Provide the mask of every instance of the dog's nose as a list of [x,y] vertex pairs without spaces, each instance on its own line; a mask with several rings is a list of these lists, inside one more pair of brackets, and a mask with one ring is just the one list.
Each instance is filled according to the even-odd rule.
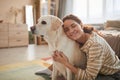
[[35,26],[31,26],[30,28],[33,35],[35,32],[35,28],[36,30]]

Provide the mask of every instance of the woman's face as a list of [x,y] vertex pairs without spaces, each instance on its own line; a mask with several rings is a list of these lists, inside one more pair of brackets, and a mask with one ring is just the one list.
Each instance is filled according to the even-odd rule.
[[77,40],[80,39],[80,38],[83,34],[83,30],[80,24],[79,24],[75,21],[71,19],[67,19],[69,20],[65,20],[63,25],[65,25],[63,27],[64,31],[69,38],[73,40]]

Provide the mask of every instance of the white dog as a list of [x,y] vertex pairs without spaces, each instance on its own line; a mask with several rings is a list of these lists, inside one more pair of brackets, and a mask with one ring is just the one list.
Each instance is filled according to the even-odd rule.
[[[35,32],[35,34],[39,35],[43,35],[45,40],[47,41],[49,48],[50,53],[53,54],[53,51],[58,50],[58,51],[62,51],[68,58],[71,64],[78,66],[82,66],[81,67],[85,66],[86,63],[84,63],[86,59],[85,58],[85,54],[84,54],[80,52],[79,44],[78,44],[74,41],[68,38],[64,32],[62,27],[63,23],[58,17],[50,15],[48,15],[40,17],[39,21],[38,19],[38,25],[37,23],[34,30]],[[73,80],[72,77],[72,72],[67,68],[63,65],[57,62],[53,61],[53,67],[52,76],[52,80],[58,80],[56,79],[57,77],[57,76],[61,75],[65,77],[66,79],[67,80]]]

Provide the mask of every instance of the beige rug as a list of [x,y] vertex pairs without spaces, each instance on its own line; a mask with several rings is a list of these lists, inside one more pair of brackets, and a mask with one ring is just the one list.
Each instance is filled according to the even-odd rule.
[[36,71],[45,69],[49,66],[50,66],[49,62],[50,64],[51,60],[46,60],[42,59],[44,60],[36,60],[32,61],[24,62],[13,64],[6,65],[0,66],[0,80],[51,80],[46,76],[39,76],[35,75],[35,73]]

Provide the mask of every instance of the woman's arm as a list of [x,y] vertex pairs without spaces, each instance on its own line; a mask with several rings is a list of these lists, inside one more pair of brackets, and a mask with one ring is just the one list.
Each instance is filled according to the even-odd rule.
[[67,61],[64,65],[70,69],[74,74],[77,74],[78,73],[78,69],[74,66],[68,62]]
[[77,79],[75,80],[94,80],[99,72],[102,66],[103,58],[103,51],[102,53],[103,49],[102,46],[98,44],[92,44],[92,45],[89,49],[89,53],[86,54],[88,54],[87,61],[87,66],[85,70],[83,69],[74,67],[73,65],[69,63],[68,59],[62,52],[58,53],[60,52],[55,52],[53,56],[53,58],[54,60],[63,64],[71,70],[75,75]]
[[71,64],[69,63],[68,58],[62,53],[64,52],[59,51],[55,51],[53,55],[53,59],[56,61],[60,62],[61,63],[67,67],[75,74],[79,73],[78,72],[78,69]]

